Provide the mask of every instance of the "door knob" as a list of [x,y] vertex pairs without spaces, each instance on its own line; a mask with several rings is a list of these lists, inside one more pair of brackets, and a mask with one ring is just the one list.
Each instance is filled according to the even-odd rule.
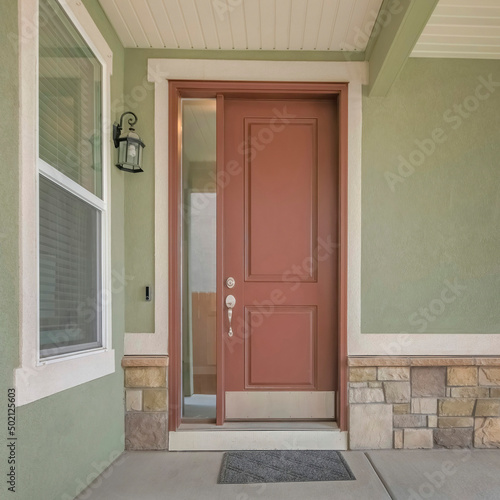
[[228,295],[225,300],[226,306],[228,309],[228,317],[229,327],[228,336],[231,337],[233,336],[233,333],[231,325],[232,319],[232,309],[234,308],[236,301],[235,297],[232,295]]

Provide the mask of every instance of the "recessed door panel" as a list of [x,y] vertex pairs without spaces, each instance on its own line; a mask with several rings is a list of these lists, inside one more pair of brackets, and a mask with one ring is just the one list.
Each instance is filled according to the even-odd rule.
[[273,119],[245,118],[245,144],[251,145],[246,154],[245,177],[245,202],[246,281],[315,281],[317,268],[314,256],[314,244],[317,238],[317,119],[289,118],[287,125],[273,126]]
[[315,306],[279,306],[274,308],[246,307],[245,361],[246,375],[245,389],[281,389],[285,388],[296,389],[316,389],[316,338],[317,334],[316,311]]

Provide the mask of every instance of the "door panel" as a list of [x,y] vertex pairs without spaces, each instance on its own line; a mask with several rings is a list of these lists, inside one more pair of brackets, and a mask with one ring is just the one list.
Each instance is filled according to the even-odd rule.
[[[316,355],[317,333],[316,306],[278,306],[264,309],[254,306],[246,307],[246,321],[247,327],[245,339],[245,360],[246,372],[245,389],[272,389],[295,388],[314,389],[316,385]],[[274,361],[280,359],[280,364]]]
[[[332,413],[322,402],[328,393],[332,399],[336,385],[337,363],[338,201],[338,137],[336,100],[225,99],[224,108],[224,163],[226,184],[223,193],[223,226],[219,234],[222,239],[223,256],[220,263],[225,278],[232,276],[237,281],[233,289],[225,288],[220,305],[224,310],[223,342],[224,346],[224,381],[226,396],[226,419],[260,418],[256,414],[270,414],[269,418],[325,418]],[[229,325],[224,299],[230,293],[236,298],[232,321],[233,337],[228,337]],[[299,401],[310,401],[314,410],[306,412],[308,416],[288,411]],[[283,411],[266,411],[265,406],[274,390],[277,399],[272,407],[282,407]],[[265,407],[249,413],[253,401]]]
[[[270,120],[245,119],[245,144],[256,144],[245,157],[245,185],[246,281],[266,281],[279,282],[285,280],[316,281],[316,268],[314,256],[314,248],[317,237],[317,119],[306,120],[294,119],[287,126],[275,133],[271,129]],[[312,262],[312,265],[295,266],[303,262]],[[293,144],[301,145],[298,147],[289,147]]]

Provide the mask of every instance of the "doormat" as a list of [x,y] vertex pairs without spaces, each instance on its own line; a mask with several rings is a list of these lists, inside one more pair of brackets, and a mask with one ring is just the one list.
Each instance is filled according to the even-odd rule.
[[224,453],[218,481],[219,484],[236,484],[259,483],[329,481],[355,480],[355,477],[341,454],[337,451],[323,450],[274,450],[270,451],[237,451]]

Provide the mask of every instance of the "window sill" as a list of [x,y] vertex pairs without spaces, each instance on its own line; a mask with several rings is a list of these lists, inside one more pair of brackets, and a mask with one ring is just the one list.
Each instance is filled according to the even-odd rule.
[[101,346],[96,346],[84,350],[64,353],[56,355],[49,356],[39,359],[37,366],[40,366],[56,362],[60,362],[69,359],[96,354],[106,351],[107,349]]
[[115,351],[111,349],[92,352],[74,357],[61,359],[56,362],[42,364],[38,366],[23,366],[15,370],[15,381],[17,406],[22,406],[63,391],[91,381],[115,372]]

